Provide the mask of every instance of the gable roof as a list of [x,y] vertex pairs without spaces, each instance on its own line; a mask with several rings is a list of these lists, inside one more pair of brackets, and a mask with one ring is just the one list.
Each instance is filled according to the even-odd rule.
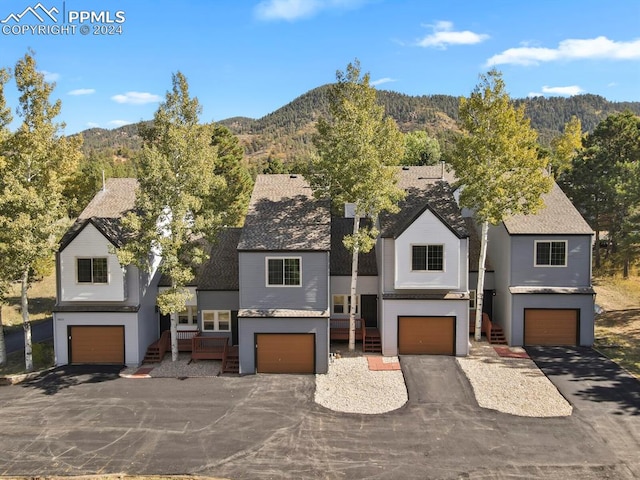
[[87,225],[91,224],[99,231],[116,247],[120,247],[125,239],[125,234],[121,225],[120,220],[124,214],[133,209],[135,205],[136,191],[138,184],[137,180],[132,178],[111,178],[106,180],[105,187],[96,194],[74,223],[61,239],[59,250],[63,250]]
[[508,233],[512,235],[523,234],[579,234],[590,235],[594,232],[572,203],[557,184],[554,183],[551,191],[542,196],[545,205],[541,211],[533,215],[515,215],[505,220],[504,223]]
[[[353,218],[348,218],[333,216],[331,222],[331,245],[330,268],[330,275],[335,276],[351,276],[352,255],[343,244],[343,240],[345,236],[352,233],[353,229]],[[378,272],[376,262],[375,247],[366,254],[360,253],[358,257],[358,276],[377,276]]]
[[315,199],[307,182],[301,176],[277,174],[278,175],[259,175],[256,180],[247,215],[238,246],[238,250],[285,251],[328,251],[330,247],[330,227],[331,221],[329,201]]
[[453,179],[453,175],[445,170],[443,176],[443,166],[420,166],[418,167],[402,167],[399,173],[398,186],[406,191],[406,197],[398,205],[400,209],[399,213],[391,214],[386,212],[380,215],[381,236],[387,238],[396,238],[428,209],[435,215],[459,238],[464,238],[468,236],[466,225],[456,201],[453,195],[453,191],[448,182]]
[[239,275],[238,271],[239,267],[237,246],[242,232],[242,228],[228,228],[221,231],[218,235],[217,239],[210,252],[209,260],[202,265],[195,281],[198,290],[229,291],[235,291],[239,290]]

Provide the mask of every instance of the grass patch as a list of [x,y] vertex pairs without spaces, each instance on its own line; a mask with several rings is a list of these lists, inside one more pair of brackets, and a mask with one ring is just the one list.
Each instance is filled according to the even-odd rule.
[[[33,351],[33,356],[34,370],[37,371],[46,369],[52,367],[54,364],[54,350],[52,341],[45,341],[47,342],[35,343],[32,345]],[[12,375],[26,373],[25,368],[24,350],[19,350],[8,355],[6,366],[0,366],[0,376]]]
[[640,276],[633,276],[627,279],[615,276],[613,277],[598,277],[594,279],[594,286],[597,292],[596,302],[604,308],[604,312],[596,316],[595,335],[595,347],[608,357],[626,369],[640,379]]
[[[30,320],[32,322],[50,317],[52,309],[55,304],[56,288],[55,272],[32,284],[28,291]],[[22,324],[22,318],[20,308],[20,284],[16,283],[11,285],[6,301],[6,305],[2,305],[2,322],[4,326],[9,327]]]

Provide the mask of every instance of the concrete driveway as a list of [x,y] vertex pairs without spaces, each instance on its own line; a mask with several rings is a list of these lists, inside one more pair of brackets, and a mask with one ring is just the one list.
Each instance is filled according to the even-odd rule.
[[280,478],[481,479],[531,478],[560,479],[633,479],[635,470],[608,437],[619,433],[594,430],[589,415],[542,419],[516,417],[477,407],[468,383],[452,357],[405,357],[400,360],[409,390],[409,402],[400,410],[380,415],[342,414],[327,410],[313,403],[314,377],[298,375],[261,375],[242,377],[195,379],[123,379],[108,369],[97,371],[67,368],[28,383],[0,388],[0,475],[75,475],[101,473],[209,475],[236,479]]

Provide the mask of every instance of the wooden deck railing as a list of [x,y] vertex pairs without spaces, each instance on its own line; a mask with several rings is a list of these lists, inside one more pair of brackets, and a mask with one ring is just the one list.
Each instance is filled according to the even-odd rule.
[[[349,340],[349,326],[350,320],[347,318],[330,318],[330,340]],[[355,341],[363,341],[366,334],[366,328],[364,319],[358,318],[355,321]]]
[[225,360],[228,353],[229,342],[227,337],[212,337],[196,336],[192,338],[191,360],[205,359],[216,360]]
[[199,330],[177,330],[178,347],[178,351],[183,352],[188,352],[192,351],[192,339],[200,333]]

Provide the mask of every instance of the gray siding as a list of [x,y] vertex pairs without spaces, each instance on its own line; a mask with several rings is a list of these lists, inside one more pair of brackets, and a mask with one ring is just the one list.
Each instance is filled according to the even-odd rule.
[[[202,310],[230,310],[234,316],[233,312],[237,312],[239,308],[239,291],[199,291],[197,293],[197,302],[198,327],[202,330]],[[237,323],[232,321],[232,332],[204,332],[201,334],[205,336],[226,337],[229,339],[229,343],[233,345],[234,335],[233,329],[237,327]]]
[[[518,235],[511,237],[512,250],[511,255],[511,286],[553,286],[574,287],[591,286],[590,266],[591,246],[591,236],[547,235],[548,236]],[[562,267],[553,266],[539,267],[534,266],[535,260],[535,240],[552,241],[562,240],[567,241],[567,267]]]
[[511,245],[510,238],[503,224],[494,227],[490,227],[489,232],[488,252],[494,269],[493,280],[495,292],[493,299],[493,316],[492,321],[497,323],[502,326],[508,339],[510,337],[511,297],[508,288],[510,284],[511,256]]
[[524,340],[524,309],[529,308],[560,309],[579,309],[579,343],[583,346],[592,346],[594,339],[594,299],[592,295],[565,294],[520,294],[518,295],[512,295],[513,306],[512,315],[512,323],[511,336],[508,337],[510,345],[522,345]]
[[141,364],[145,356],[147,347],[152,343],[159,338],[159,315],[156,309],[156,304],[157,286],[160,278],[160,274],[157,270],[155,274],[151,279],[147,273],[141,273],[137,280],[141,286],[140,293],[141,304],[138,313],[138,363]]
[[239,330],[239,340],[240,374],[254,374],[256,370],[255,345],[255,333],[314,333],[316,345],[316,373],[326,373],[328,369],[329,345],[329,323],[328,318],[238,318]]
[[[329,252],[297,252],[293,251],[284,253],[278,252],[239,252],[240,308],[253,309],[272,309],[325,310],[329,308],[328,300],[329,278]],[[301,267],[302,279],[300,287],[283,286],[285,287],[266,286],[266,257],[298,257],[302,258]]]

